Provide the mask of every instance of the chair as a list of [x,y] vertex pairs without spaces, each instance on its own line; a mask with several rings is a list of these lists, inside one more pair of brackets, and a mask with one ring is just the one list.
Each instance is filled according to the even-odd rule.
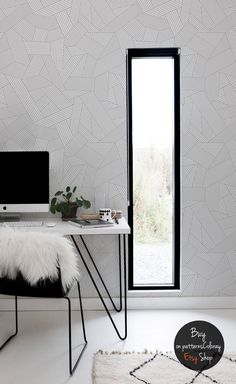
[[[1,351],[18,332],[18,296],[50,298],[63,298],[67,300],[68,306],[69,346],[69,371],[72,376],[78,364],[87,345],[80,287],[78,279],[79,277],[76,253],[71,242],[66,238],[58,234],[51,234],[40,232],[26,232],[9,228],[0,230],[0,294],[10,295],[15,297],[15,331],[0,347]],[[74,364],[72,362],[72,345],[71,322],[71,299],[67,296],[74,282],[77,284],[84,342],[79,356]]]

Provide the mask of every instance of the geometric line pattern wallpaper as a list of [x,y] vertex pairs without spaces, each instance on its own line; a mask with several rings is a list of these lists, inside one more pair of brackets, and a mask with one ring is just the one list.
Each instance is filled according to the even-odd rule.
[[[158,293],[159,296],[236,296],[236,288],[236,29],[236,0],[19,0],[0,0],[0,150],[49,150],[51,160],[51,194],[67,185],[78,185],[82,194],[92,201],[94,208],[94,197],[99,191],[106,194],[106,205],[126,211],[127,170],[126,165],[126,48],[137,47],[181,47],[181,78],[182,204],[182,293]],[[115,246],[114,239],[108,238],[99,244],[91,240],[90,247],[97,252],[98,263],[102,268],[113,295],[118,294],[115,258],[111,253]],[[82,280],[83,292],[92,298],[95,293],[84,273]]]

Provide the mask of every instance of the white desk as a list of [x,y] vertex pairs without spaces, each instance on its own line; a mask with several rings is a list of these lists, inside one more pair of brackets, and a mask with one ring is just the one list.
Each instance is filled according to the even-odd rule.
[[[70,236],[77,251],[97,292],[100,299],[119,338],[122,340],[126,339],[127,335],[127,276],[126,253],[127,246],[126,241],[127,234],[130,234],[130,228],[124,217],[119,220],[119,224],[114,223],[114,226],[106,228],[81,228],[57,218],[49,219],[51,218],[41,219],[37,219],[45,223],[39,227],[10,227],[18,231],[25,231],[32,232],[30,231],[38,232],[36,231],[51,233],[58,233],[64,236]],[[116,306],[112,298],[106,285],[83,236],[87,236],[88,235],[117,235],[118,239],[119,275],[119,286],[120,300],[119,307]],[[115,311],[119,312],[123,310],[122,295],[124,299],[124,336],[121,335],[117,327],[105,302],[101,292],[94,277],[94,271],[95,271],[106,292]],[[56,222],[55,227],[47,227],[46,222]],[[88,257],[93,264],[93,273],[87,261]],[[79,236],[82,242],[82,247],[76,240],[75,236]],[[122,269],[123,271],[123,285],[122,282]],[[32,219],[29,221],[38,221],[36,219]],[[123,269],[122,266],[122,254],[123,256]],[[2,228],[7,228],[0,226],[0,232]]]
[[[59,218],[52,219],[48,218],[41,218],[37,219],[32,219],[28,221],[43,221],[45,223],[39,227],[11,227],[12,229],[26,231],[39,231],[51,233],[58,233],[66,236],[67,235],[111,235],[126,234],[130,234],[130,228],[127,222],[124,218],[119,219],[119,224],[114,223],[113,227],[101,228],[80,228],[80,227],[65,221],[63,221]],[[57,224],[53,227],[47,227],[46,222],[54,222]],[[0,225],[0,229],[5,228]],[[25,218],[24,221],[27,221]]]

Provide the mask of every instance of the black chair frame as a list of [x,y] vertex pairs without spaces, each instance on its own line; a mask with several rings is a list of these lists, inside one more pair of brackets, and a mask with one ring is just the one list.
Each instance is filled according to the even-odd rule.
[[[67,300],[68,306],[68,326],[69,332],[68,336],[69,342],[69,369],[70,375],[73,375],[78,364],[87,346],[87,341],[85,327],[80,287],[79,282],[77,282],[78,293],[79,297],[80,309],[84,342],[82,343],[83,347],[76,361],[73,366],[72,347],[72,338],[71,315],[71,300],[67,295],[70,289],[65,293],[63,292],[60,278],[56,282],[52,282],[47,279],[38,283],[38,285],[34,287],[30,286],[22,277],[19,273],[16,279],[12,280],[7,278],[0,278],[0,293],[11,295],[15,296],[15,332],[7,338],[7,339],[0,347],[0,352],[10,341],[10,340],[16,336],[18,332],[18,296],[36,297],[49,298],[62,298]],[[60,276],[60,269],[59,271],[59,278]]]

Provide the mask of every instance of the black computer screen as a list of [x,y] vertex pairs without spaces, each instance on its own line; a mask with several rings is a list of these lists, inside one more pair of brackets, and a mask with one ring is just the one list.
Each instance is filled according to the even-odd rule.
[[0,204],[49,204],[49,153],[46,151],[7,151],[5,152],[0,152]]

